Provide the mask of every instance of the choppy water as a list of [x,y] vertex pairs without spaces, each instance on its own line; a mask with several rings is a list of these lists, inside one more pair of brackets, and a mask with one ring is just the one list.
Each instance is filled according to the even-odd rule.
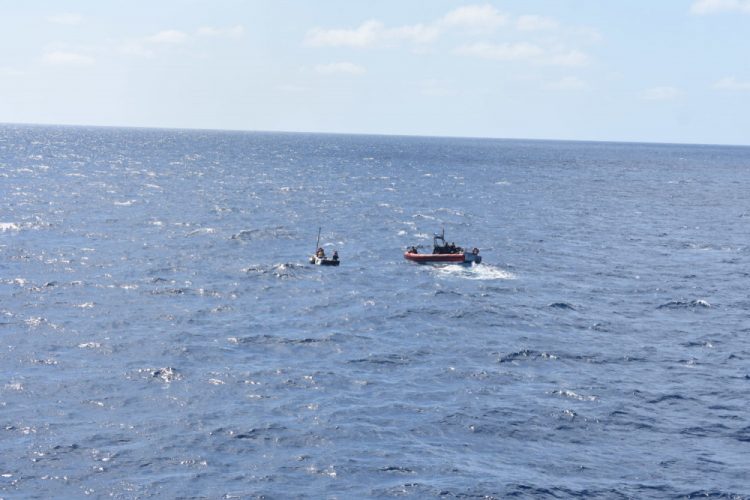
[[[464,497],[750,497],[750,298],[750,148],[723,147],[11,126],[0,126],[0,498],[99,497],[313,498]],[[444,225],[449,242],[481,248],[485,263],[475,267],[427,267],[402,260],[405,246],[425,242]],[[338,249],[343,262],[339,269],[306,266],[320,225],[327,250]]]

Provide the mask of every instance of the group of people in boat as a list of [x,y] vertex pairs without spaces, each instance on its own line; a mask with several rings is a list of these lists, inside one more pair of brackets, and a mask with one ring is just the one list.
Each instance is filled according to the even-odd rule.
[[[316,257],[322,259],[326,259],[326,255],[324,249],[321,247],[319,247],[316,252]],[[339,261],[339,256],[337,250],[334,250],[331,260],[335,261]]]
[[458,247],[452,242],[449,244],[442,245],[444,246],[435,245],[433,249],[433,254],[460,254],[464,253],[464,249],[462,247]]
[[[460,254],[464,253],[464,249],[452,242],[453,243],[442,245],[444,246],[436,245],[433,248],[433,254]],[[412,246],[407,249],[408,253],[419,254],[418,250],[416,246]]]

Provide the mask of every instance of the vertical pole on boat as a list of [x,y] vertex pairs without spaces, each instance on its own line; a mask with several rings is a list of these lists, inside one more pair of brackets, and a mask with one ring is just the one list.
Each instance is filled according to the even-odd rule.
[[315,255],[317,255],[317,251],[319,247],[320,237],[321,232],[321,228],[319,227],[318,235],[315,249],[314,254]]

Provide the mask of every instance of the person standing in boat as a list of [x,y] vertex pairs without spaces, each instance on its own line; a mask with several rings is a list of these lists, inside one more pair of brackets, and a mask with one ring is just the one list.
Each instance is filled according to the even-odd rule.
[[337,250],[334,250],[332,257],[333,262],[334,261],[338,261],[339,260],[339,256]]

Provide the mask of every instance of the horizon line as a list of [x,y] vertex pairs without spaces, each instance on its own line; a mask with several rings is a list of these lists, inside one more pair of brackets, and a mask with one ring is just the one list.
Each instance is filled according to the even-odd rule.
[[747,148],[750,144],[718,143],[690,142],[666,142],[642,140],[578,139],[543,138],[515,137],[503,137],[460,135],[438,135],[386,133],[342,132],[290,130],[273,130],[221,128],[181,127],[134,125],[101,125],[70,123],[43,123],[21,122],[0,122],[0,126],[56,127],[125,129],[148,130],[213,132],[254,133],[279,134],[358,136],[451,139],[510,141],[563,142],[584,143],[625,144],[688,146],[728,147]]

